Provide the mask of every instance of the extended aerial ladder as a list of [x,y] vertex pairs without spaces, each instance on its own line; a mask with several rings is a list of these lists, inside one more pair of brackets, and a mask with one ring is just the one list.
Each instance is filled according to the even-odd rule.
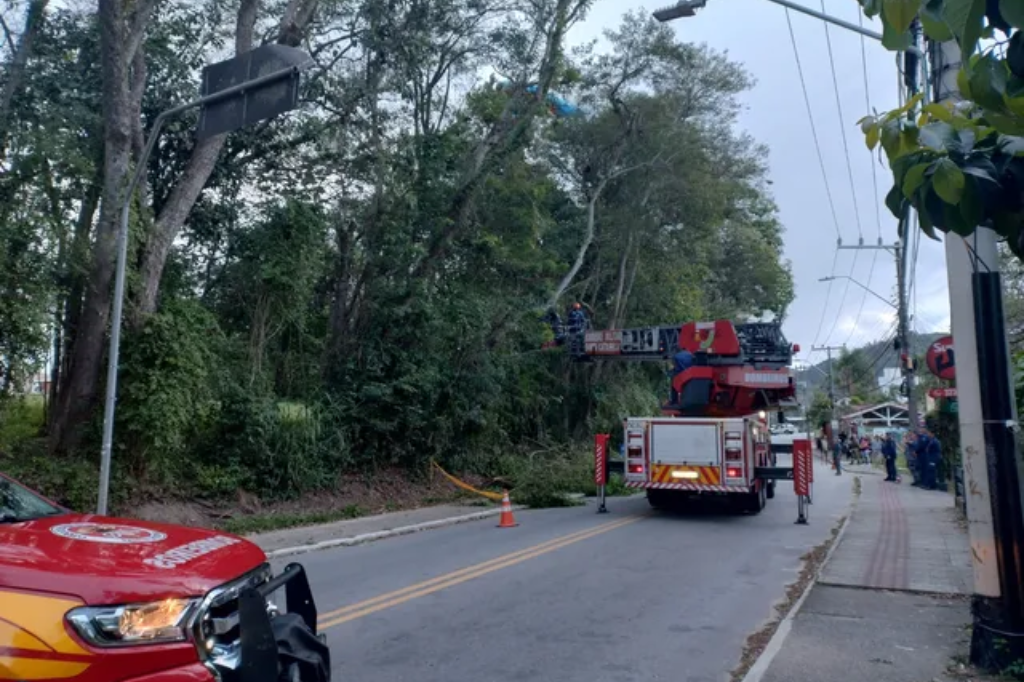
[[799,352],[799,347],[788,343],[778,323],[733,323],[724,319],[712,322],[691,322],[680,325],[611,330],[587,331],[569,337],[568,344],[571,357],[578,362],[613,361],[673,361],[680,352],[690,353],[693,365],[673,376],[671,398],[662,408],[667,416],[734,417],[795,405],[796,387],[790,367],[794,352]]

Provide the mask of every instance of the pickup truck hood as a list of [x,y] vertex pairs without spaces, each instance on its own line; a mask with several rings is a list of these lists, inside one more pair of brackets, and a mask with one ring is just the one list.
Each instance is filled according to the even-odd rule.
[[199,596],[257,567],[266,561],[266,555],[256,545],[237,536],[208,530],[141,521],[69,513],[20,523],[0,523],[0,586],[75,596],[91,606],[146,602],[171,597]]

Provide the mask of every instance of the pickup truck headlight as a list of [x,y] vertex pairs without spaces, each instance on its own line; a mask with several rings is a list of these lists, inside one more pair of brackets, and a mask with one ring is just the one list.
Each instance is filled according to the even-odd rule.
[[186,625],[198,602],[193,599],[172,599],[149,603],[103,607],[83,607],[74,609],[67,614],[67,620],[84,639],[91,644],[102,647],[168,643],[187,640]]

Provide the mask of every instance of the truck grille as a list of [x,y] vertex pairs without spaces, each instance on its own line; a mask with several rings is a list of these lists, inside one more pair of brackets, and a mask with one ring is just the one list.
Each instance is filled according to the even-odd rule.
[[[223,682],[233,682],[237,677],[241,661],[239,614],[239,595],[245,589],[258,586],[270,580],[271,572],[269,564],[263,565],[233,581],[212,590],[203,600],[192,623],[191,629],[201,660],[215,677]],[[268,603],[268,610],[273,609]]]

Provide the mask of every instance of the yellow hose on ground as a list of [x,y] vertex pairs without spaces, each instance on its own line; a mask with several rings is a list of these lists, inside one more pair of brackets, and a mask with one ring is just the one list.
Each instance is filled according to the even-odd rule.
[[486,491],[478,489],[460,480],[447,472],[435,461],[431,459],[431,464],[446,478],[458,487],[468,491],[495,501],[501,502],[503,499],[503,494]]

